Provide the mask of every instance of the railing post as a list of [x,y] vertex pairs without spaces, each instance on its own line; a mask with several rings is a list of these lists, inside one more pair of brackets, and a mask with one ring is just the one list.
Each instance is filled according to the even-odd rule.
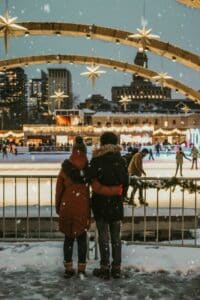
[[172,189],[170,186],[169,199],[169,215],[168,230],[168,240],[170,244],[171,242],[171,215],[172,201]]
[[[144,203],[144,242],[146,242],[146,229],[147,225],[146,220],[146,206]],[[146,203],[146,190],[145,188],[144,202]]]
[[53,197],[52,192],[53,194],[52,184],[53,182],[52,177],[51,175],[50,182],[50,203],[51,207],[50,209],[51,213],[50,218],[50,231],[52,237],[53,227]]
[[195,178],[195,200],[194,198],[195,202],[194,211],[195,215],[194,222],[194,245],[197,246],[197,181]]
[[14,205],[15,209],[14,207],[15,215],[15,239],[17,239],[17,222],[18,224],[17,215],[17,187],[16,182],[17,184],[16,177],[15,175],[14,180]]
[[28,239],[29,237],[29,191],[28,184],[29,184],[28,180],[28,176],[26,176],[26,214],[27,212],[26,221],[26,235]]
[[158,244],[159,240],[159,190],[157,187],[156,194],[156,241]]
[[40,204],[41,204],[40,201],[40,176],[38,179],[38,238],[40,239],[41,231],[40,212],[41,214],[40,207],[41,209]]
[[184,245],[184,229],[185,227],[184,224],[185,226],[184,221],[184,207],[185,203],[184,199],[185,201],[184,196],[184,187],[182,190],[182,210],[181,225],[181,232],[182,246]]
[[134,204],[132,207],[132,212],[131,227],[131,241],[134,241]]
[[5,177],[3,177],[3,222],[2,226],[3,234],[3,238],[5,238],[6,234],[5,218]]

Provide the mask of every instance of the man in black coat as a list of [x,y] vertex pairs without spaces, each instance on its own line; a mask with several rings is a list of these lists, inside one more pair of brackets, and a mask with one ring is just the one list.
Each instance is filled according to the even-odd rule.
[[97,180],[102,184],[108,187],[112,188],[115,186],[121,187],[120,192],[112,196],[99,194],[93,189],[92,198],[92,208],[99,236],[99,244],[101,260],[100,263],[100,268],[94,269],[93,274],[98,277],[105,279],[110,278],[110,260],[109,237],[109,232],[111,237],[112,256],[111,273],[113,278],[120,278],[121,262],[121,240],[120,233],[121,221],[123,218],[123,196],[125,196],[127,191],[129,181],[127,168],[125,160],[121,156],[120,152],[121,148],[118,144],[118,137],[111,132],[105,132],[100,139],[100,143],[101,145],[99,149],[94,150],[92,159],[90,163],[89,174],[91,182]]

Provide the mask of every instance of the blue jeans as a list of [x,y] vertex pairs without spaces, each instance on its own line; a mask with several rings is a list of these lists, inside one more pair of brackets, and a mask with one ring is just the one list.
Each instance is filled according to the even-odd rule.
[[[109,267],[110,265],[110,251],[109,244],[110,238],[111,237],[112,258],[112,266],[117,266],[118,268],[121,264],[121,243],[120,228],[121,226],[120,221],[109,223],[107,223],[103,221],[98,221],[96,222],[98,233],[99,239],[100,259],[101,257],[100,264],[102,266]],[[109,237],[109,233],[110,233],[110,237]]]
[[[78,263],[84,263],[86,262],[87,244],[87,235],[85,231],[84,233],[77,237],[76,237],[78,248]],[[67,237],[69,236],[65,235],[64,246],[64,260],[66,263],[71,262],[72,262],[73,248],[75,238]]]

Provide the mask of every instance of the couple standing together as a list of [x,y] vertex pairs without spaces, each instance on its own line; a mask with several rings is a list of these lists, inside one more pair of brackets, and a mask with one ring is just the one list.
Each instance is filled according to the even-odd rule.
[[[85,275],[87,246],[87,231],[90,227],[91,209],[92,209],[98,232],[98,238],[100,253],[100,267],[93,270],[93,275],[105,279],[109,279],[111,275],[114,278],[120,278],[121,272],[121,244],[120,227],[123,216],[123,198],[127,192],[129,180],[126,162],[121,156],[120,152],[121,148],[118,144],[118,137],[111,132],[104,132],[100,138],[100,147],[94,151],[90,164],[87,158],[86,147],[81,137],[77,136],[74,143],[70,157],[63,162],[57,179],[56,190],[56,211],[59,216],[59,230],[65,234],[64,243],[64,257],[65,277],[70,279],[75,273],[72,258],[74,241],[77,240],[78,258],[78,264],[77,273]],[[110,246],[108,245],[111,237],[111,244],[112,262],[110,266]],[[92,190],[91,198],[89,191],[90,186]]]

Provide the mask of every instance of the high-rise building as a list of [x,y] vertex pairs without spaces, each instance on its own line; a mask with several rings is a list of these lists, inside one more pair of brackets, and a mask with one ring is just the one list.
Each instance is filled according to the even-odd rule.
[[11,69],[5,70],[3,74],[0,75],[0,107],[1,111],[6,113],[2,113],[4,120],[3,124],[5,124],[4,128],[11,129],[18,128],[22,128],[23,123],[27,122],[27,102],[28,96],[27,77],[23,69],[18,67],[18,68]]
[[47,108],[48,94],[48,78],[47,74],[43,71],[41,71],[41,85],[42,101],[42,107],[43,105],[45,109],[46,107],[46,111],[48,107]]
[[43,116],[48,114],[48,79],[47,74],[43,71],[41,71],[41,78],[34,78],[30,80],[29,81],[29,91],[28,108],[28,112],[29,122],[34,123],[40,123],[46,120],[44,118]]
[[[148,79],[142,77],[137,74],[133,74],[133,79],[130,85],[128,86],[124,86],[112,87],[112,101],[119,103],[119,102],[122,98],[122,97],[126,96],[131,100],[127,106],[131,109],[133,105],[135,100],[143,100],[146,102],[151,102],[152,104],[152,100],[161,99],[171,99],[171,90],[170,88],[158,86],[154,84]],[[140,52],[137,52],[134,62],[135,64],[144,68],[148,68],[148,58],[145,52],[144,53]]]
[[28,118],[29,122],[34,123],[40,120],[40,114],[39,114],[41,107],[42,92],[41,89],[42,83],[40,78],[35,78],[30,80],[29,81],[29,89],[28,108]]
[[[71,73],[67,69],[59,68],[49,68],[48,71],[48,94],[49,110],[53,113],[55,109],[60,108],[68,109],[73,107],[72,90],[72,86]],[[64,98],[60,101],[60,105],[56,98],[52,98],[51,96],[55,96],[56,91],[57,92],[62,92],[63,94],[69,96]]]

